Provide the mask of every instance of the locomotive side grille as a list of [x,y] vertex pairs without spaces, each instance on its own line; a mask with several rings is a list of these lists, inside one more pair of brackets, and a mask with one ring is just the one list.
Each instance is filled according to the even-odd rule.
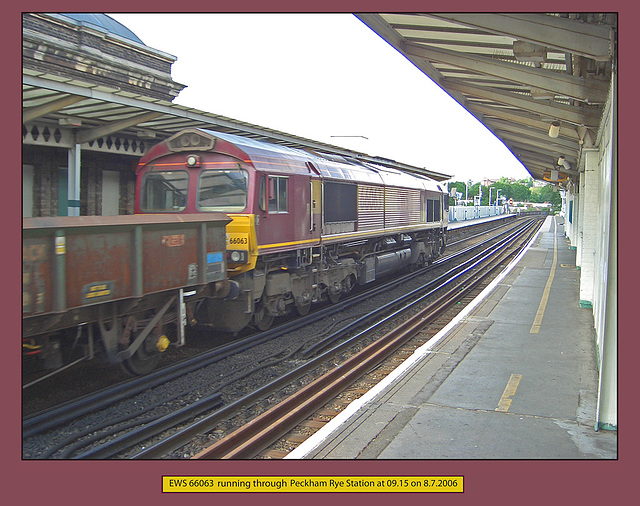
[[421,206],[420,191],[416,190],[397,188],[391,188],[387,187],[385,194],[385,227],[390,228],[416,224],[420,223],[421,213]]
[[384,228],[384,188],[377,186],[370,186],[358,185],[358,230],[374,230]]

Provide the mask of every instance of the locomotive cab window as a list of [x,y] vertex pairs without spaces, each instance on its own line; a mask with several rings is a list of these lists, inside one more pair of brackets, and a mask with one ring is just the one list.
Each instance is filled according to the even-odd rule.
[[144,177],[142,182],[141,197],[141,207],[143,211],[150,212],[176,212],[183,211],[186,207],[187,203],[188,181],[188,173],[185,171],[150,171]]
[[288,177],[268,177],[268,209],[269,213],[288,213]]
[[208,211],[239,212],[244,210],[247,204],[248,182],[248,173],[240,168],[233,170],[207,170],[202,172],[199,177],[197,206],[200,211]]

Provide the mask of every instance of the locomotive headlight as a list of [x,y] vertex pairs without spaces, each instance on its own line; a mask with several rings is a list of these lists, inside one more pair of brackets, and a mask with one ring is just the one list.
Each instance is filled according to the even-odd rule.
[[227,261],[233,263],[248,263],[248,252],[245,250],[227,250]]
[[198,167],[200,164],[200,157],[196,155],[188,155],[186,160],[186,164],[189,168]]

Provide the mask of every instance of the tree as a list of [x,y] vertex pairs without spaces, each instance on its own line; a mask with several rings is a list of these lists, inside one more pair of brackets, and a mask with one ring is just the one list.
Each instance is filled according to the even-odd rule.
[[560,211],[561,207],[562,200],[559,192],[555,190],[553,185],[549,184],[539,188],[535,188],[531,196],[531,202],[541,203],[548,202],[552,204],[552,213],[556,213]]
[[[473,200],[482,191],[481,205],[485,206],[488,205],[489,195],[491,191],[493,203],[498,194],[497,190],[500,189],[500,196],[520,202],[529,202],[531,197],[532,178],[521,180],[515,183],[511,183],[507,178],[503,177],[491,186],[495,189],[492,192],[488,186],[481,186],[479,182],[468,187],[468,196],[469,200]],[[449,182],[449,189],[455,187],[457,192],[460,192],[464,197],[466,189],[465,182]],[[454,201],[450,201],[452,206]]]
[[520,183],[515,183],[510,186],[510,191],[509,198],[511,198],[515,201],[522,202],[526,202],[530,201],[531,195],[531,188]]

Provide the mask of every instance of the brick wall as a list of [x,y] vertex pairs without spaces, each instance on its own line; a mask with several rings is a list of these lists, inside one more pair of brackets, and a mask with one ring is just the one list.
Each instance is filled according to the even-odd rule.
[[104,85],[163,100],[172,101],[184,87],[171,78],[171,66],[174,59],[145,46],[117,42],[76,24],[38,14],[24,14],[23,19],[23,68],[52,74]]

